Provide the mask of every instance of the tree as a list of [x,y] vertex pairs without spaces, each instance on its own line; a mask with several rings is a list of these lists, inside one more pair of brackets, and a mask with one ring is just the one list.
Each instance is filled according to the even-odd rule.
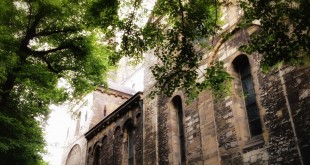
[[[253,0],[241,1],[240,5],[244,11],[244,17],[239,27],[245,28],[251,26],[258,26],[258,32],[251,35],[249,43],[240,49],[250,54],[257,52],[263,55],[262,67],[265,71],[272,67],[281,62],[288,64],[299,65],[309,65],[310,59],[310,43],[309,36],[310,38],[309,26],[310,22],[309,18],[310,12],[309,10],[310,4],[309,0],[262,0],[260,1]],[[260,22],[257,24],[253,25],[253,21]]]
[[[220,15],[219,9],[221,5],[231,5],[230,1],[204,0],[192,0],[188,1],[176,0],[164,1],[166,0],[158,0],[152,12],[151,19],[142,30],[132,33],[137,35],[129,35],[131,40],[123,40],[124,45],[139,45],[140,49],[129,49],[138,54],[137,52],[149,49],[153,49],[160,62],[153,66],[152,71],[154,76],[157,81],[156,85],[157,89],[152,94],[164,93],[169,96],[177,89],[182,89],[191,98],[195,98],[199,92],[205,89],[211,89],[216,95],[220,95],[227,91],[227,83],[231,79],[220,62],[213,61],[219,46],[211,44],[210,39],[215,37],[220,38],[218,43],[223,43],[232,35],[241,28],[248,28],[252,26],[258,26],[257,32],[251,35],[248,44],[239,48],[250,55],[255,51],[263,55],[262,67],[265,71],[281,62],[292,64],[309,65],[310,60],[309,57],[309,1],[305,0],[275,0],[269,1],[265,0],[261,1],[253,0],[241,0],[232,5],[239,5],[244,10],[244,14],[241,18],[239,23],[234,30],[227,31],[221,34],[217,34],[219,27],[218,19]],[[199,68],[202,57],[202,48],[208,48],[208,51],[212,52],[210,60],[208,62],[208,68],[203,72]],[[204,78],[202,82],[197,82],[199,72],[203,73]],[[257,21],[261,23],[255,25],[252,23]]]
[[[153,75],[157,81],[155,94],[162,92],[169,96],[178,88],[183,89],[187,95],[193,98],[204,89],[209,89],[219,94],[226,90],[225,84],[230,78],[220,62],[213,61],[219,45],[212,45],[210,41],[216,35],[222,44],[229,34],[217,34],[219,27],[220,6],[228,1],[208,0],[157,0],[149,20],[145,26],[138,25],[142,1],[138,0],[118,1],[112,0],[3,0],[0,3],[0,105],[0,159],[6,164],[40,164],[44,143],[40,123],[48,113],[48,104],[53,103],[59,103],[69,98],[76,98],[92,90],[99,84],[104,84],[107,71],[123,56],[133,57],[137,61],[142,60],[142,54],[150,49],[154,50],[159,62],[152,67]],[[309,60],[309,2],[305,0],[283,0],[261,1],[250,0],[240,1],[240,5],[244,10],[244,16],[240,24],[241,29],[251,25],[254,20],[260,20],[258,33],[252,35],[248,45],[241,48],[246,52],[251,53],[256,51],[264,55],[263,66],[272,66],[281,61],[302,63]],[[203,49],[213,50],[207,69],[203,72],[199,68],[201,62]],[[57,87],[58,78],[64,78],[72,87],[72,91]],[[113,39],[116,32],[122,33],[121,50],[115,51],[116,45]],[[125,5],[128,11],[124,18],[119,18],[119,9]],[[203,81],[197,82],[199,72],[204,75]]]
[[[178,88],[183,89],[190,98],[195,98],[202,89],[212,89],[217,95],[225,92],[225,82],[230,79],[221,62],[212,61],[208,63],[208,68],[204,71],[200,70],[199,66],[204,52],[202,48],[212,48],[209,39],[215,36],[219,29],[219,23],[218,19],[220,15],[219,8],[221,4],[218,0],[196,0],[192,1],[172,0],[157,0],[151,16],[148,22],[143,28],[139,28],[131,23],[130,30],[125,31],[122,44],[124,50],[131,50],[124,53],[131,54],[141,54],[146,50],[153,49],[156,57],[161,61],[151,68],[154,76],[157,82],[154,86],[158,89],[153,91],[151,95],[155,95],[159,93],[163,93],[169,96]],[[199,72],[205,76],[203,82],[197,82]]]
[[[96,26],[97,21],[105,21],[98,19],[90,19],[92,14],[98,14],[92,8],[93,0],[1,0],[0,5],[0,105],[0,156],[1,164],[29,164],[33,165],[42,163],[41,153],[44,153],[44,142],[41,127],[42,122],[47,116],[49,112],[48,105],[52,103],[59,103],[69,98],[76,98],[94,89],[99,84],[105,84],[106,74],[109,69],[113,66],[111,59],[115,55],[114,48],[115,44],[101,44],[106,38],[99,38],[99,34],[103,35],[106,27],[104,23],[110,24],[109,21],[100,23],[100,27]],[[73,90],[67,90],[57,87],[59,78],[66,79],[71,86]],[[106,10],[113,8],[114,2]],[[109,12],[109,16],[113,17],[113,13]],[[117,9],[112,10],[117,14]]]

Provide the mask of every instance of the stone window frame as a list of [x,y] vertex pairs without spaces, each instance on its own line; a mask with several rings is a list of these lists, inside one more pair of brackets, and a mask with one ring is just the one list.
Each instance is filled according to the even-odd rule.
[[[168,123],[167,121],[168,127],[168,134],[169,154],[169,162],[172,164],[179,165],[180,163],[183,165],[183,164],[187,164],[187,153],[186,130],[185,125],[184,100],[185,100],[182,94],[182,93],[175,92],[177,93],[171,97],[167,104],[168,104]],[[178,114],[174,105],[173,100],[177,97],[181,98],[180,99],[182,114],[183,136],[184,141],[182,147],[181,146],[178,132],[179,126],[178,117],[177,119]]]
[[[232,106],[233,115],[235,120],[236,121],[234,125],[236,129],[237,137],[239,137],[241,147],[246,150],[252,147],[261,146],[264,144],[263,136],[265,128],[263,120],[264,109],[261,106],[259,98],[260,95],[258,79],[257,77],[258,65],[254,62],[253,57],[245,54],[238,54],[232,58],[229,69],[230,75],[234,78],[232,94],[233,105]],[[251,136],[250,129],[248,121],[248,116],[246,111],[245,100],[243,95],[243,91],[240,77],[240,73],[235,70],[234,61],[238,58],[242,57],[242,56],[247,58],[250,69],[250,73],[251,75],[254,88],[255,95],[255,99],[257,106],[260,119],[261,127],[261,134],[255,136]]]

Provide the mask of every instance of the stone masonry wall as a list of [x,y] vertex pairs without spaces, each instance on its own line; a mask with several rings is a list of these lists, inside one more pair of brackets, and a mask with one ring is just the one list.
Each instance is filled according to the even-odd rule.
[[[143,127],[144,125],[143,132],[143,153],[143,163],[146,165],[156,165],[158,160],[157,159],[157,111],[158,111],[157,104],[157,98],[153,99],[146,97],[144,97],[144,110],[143,114],[144,122]],[[148,96],[147,94],[144,96]]]
[[290,71],[283,76],[285,84],[288,97],[288,101],[290,106],[293,118],[292,118],[296,132],[297,137],[300,150],[304,165],[310,164],[310,135],[310,67],[297,67],[293,69],[295,70]]
[[[202,145],[201,139],[200,120],[198,108],[198,100],[196,100],[188,104],[184,103],[184,107],[185,125],[184,123],[185,129],[186,142],[187,156],[187,160],[189,165],[196,165],[203,164],[202,152],[202,148],[201,143]],[[184,101],[185,103],[186,99],[186,97]]]
[[169,146],[168,139],[169,137],[168,132],[171,128],[169,129],[167,122],[168,118],[168,108],[167,104],[168,98],[162,95],[160,95],[158,101],[158,142],[158,146],[161,146],[158,148],[158,152],[159,164],[162,165],[169,165],[169,152],[171,151],[168,149],[172,147]]
[[[262,81],[265,81],[269,83],[263,83],[262,89],[265,93],[261,97],[263,104],[266,109],[266,114],[265,123],[269,133],[269,137],[267,145],[270,158],[269,164],[301,164],[301,159],[303,159],[305,165],[309,163],[309,132],[309,119],[310,114],[309,109],[310,101],[309,92],[310,86],[309,75],[309,67],[297,68],[289,67],[285,67],[280,69],[276,68],[265,76],[262,76]],[[296,138],[294,134],[294,129],[296,134]],[[300,146],[296,146],[298,142]]]
[[[213,96],[208,91],[204,91],[199,95],[198,100],[198,107],[200,123],[199,122],[200,130],[201,145],[202,151],[202,160],[204,165],[215,165],[220,164],[219,156],[218,143],[216,129],[213,105]],[[191,118],[187,118],[188,121]]]
[[264,75],[260,78],[262,91],[261,100],[263,106],[266,110],[266,115],[264,119],[264,123],[268,131],[267,150],[270,158],[269,160],[269,164],[300,164],[300,161],[298,157],[298,152],[296,147],[296,143],[289,118],[288,107],[287,108],[285,97],[281,80],[279,76],[279,70],[275,69],[267,74],[269,75]]
[[217,127],[218,140],[219,146],[220,155],[222,162],[222,164],[234,164],[238,165],[243,163],[242,162],[241,152],[239,148],[238,149],[237,137],[235,129],[233,123],[233,115],[232,110],[230,106],[232,103],[232,101],[228,99],[227,100],[223,99],[220,99],[215,102],[214,103],[215,119]]
[[142,136],[141,134],[142,118],[135,115],[140,113],[139,108],[135,107],[128,107],[132,109],[124,114],[119,114],[115,116],[115,121],[106,123],[101,131],[97,132],[95,136],[90,139],[87,144],[88,147],[87,162],[90,165],[99,160],[94,160],[96,148],[99,147],[100,149],[100,155],[99,162],[102,164],[106,164],[108,165],[113,164],[117,165],[126,164],[128,157],[127,151],[128,153],[127,146],[127,135],[125,123],[130,120],[132,120],[134,125],[134,145],[135,163],[141,163],[142,147]]
[[243,161],[244,165],[248,165],[252,164],[259,165],[264,165],[268,164],[269,157],[267,152],[265,148],[258,148],[258,149],[247,152],[243,154]]

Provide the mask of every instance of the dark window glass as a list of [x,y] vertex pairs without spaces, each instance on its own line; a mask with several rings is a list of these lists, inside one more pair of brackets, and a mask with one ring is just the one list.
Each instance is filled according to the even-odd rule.
[[106,115],[106,111],[107,113],[106,107],[105,105],[104,108],[104,118]]
[[245,103],[248,120],[251,136],[255,136],[261,134],[262,132],[262,127],[259,114],[259,110],[256,103],[256,97],[254,89],[254,86],[251,74],[250,67],[247,57],[243,55],[241,55],[234,60],[234,63],[235,69],[239,72],[241,80]]
[[173,104],[177,111],[178,126],[179,138],[180,144],[179,148],[181,160],[180,164],[186,164],[186,157],[185,138],[184,129],[183,120],[183,116],[182,101],[180,97],[181,96],[177,96],[173,98]]
[[128,129],[128,165],[134,165],[134,137],[133,128],[131,124]]
[[100,165],[100,150],[98,146],[95,151],[93,165]]

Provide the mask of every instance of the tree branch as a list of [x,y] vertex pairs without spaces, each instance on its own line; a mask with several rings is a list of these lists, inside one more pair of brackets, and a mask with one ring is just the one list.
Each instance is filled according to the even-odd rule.
[[47,36],[55,34],[63,33],[74,32],[78,30],[77,28],[69,28],[65,29],[52,31],[42,31],[34,35],[37,37],[40,36]]
[[49,62],[45,56],[43,56],[42,59],[47,65],[48,69],[52,72],[56,74],[58,74],[63,70],[58,70],[54,69],[54,68],[50,62]]
[[31,49],[27,47],[28,50],[26,51],[28,52],[32,55],[36,57],[42,58],[39,56],[44,56],[50,53],[52,53],[63,50],[68,49],[76,51],[74,50],[81,50],[76,46],[75,46],[72,44],[63,44],[61,45],[56,48],[51,49],[44,51],[36,51]]
[[185,30],[184,17],[184,11],[181,0],[179,0],[180,11],[181,15],[182,25],[182,31],[184,37]]
[[[28,48],[29,42],[30,40],[34,38],[36,33],[36,29],[40,22],[44,16],[44,15],[41,9],[39,9],[38,13],[37,13],[33,22],[31,25],[29,23],[28,26],[25,37],[21,40],[20,50],[25,53],[27,54],[25,55],[30,55],[28,54],[32,52],[28,51],[31,50]],[[26,57],[23,53],[22,56],[23,56],[22,59],[25,60],[26,58]],[[30,23],[30,20],[29,21]]]

